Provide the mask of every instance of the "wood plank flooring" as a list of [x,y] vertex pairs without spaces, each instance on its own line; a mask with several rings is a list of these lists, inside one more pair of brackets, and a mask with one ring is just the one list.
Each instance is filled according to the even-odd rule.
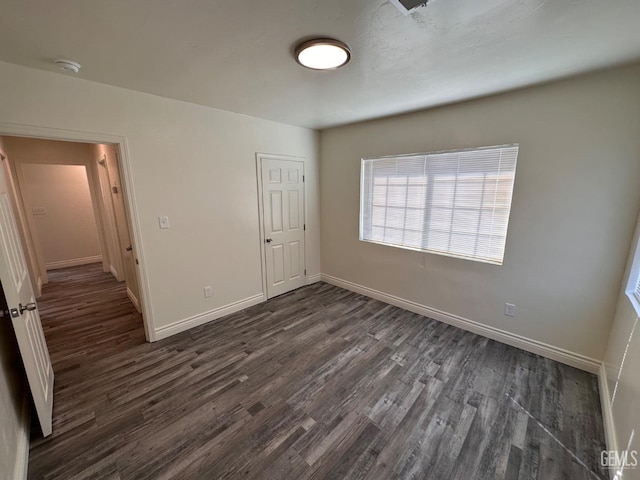
[[56,375],[53,436],[44,439],[33,433],[29,465],[29,479],[363,479],[605,479],[599,464],[600,453],[605,447],[596,376],[320,282],[157,343],[145,343],[140,317],[128,301],[123,287],[96,265],[52,271],[39,305]]

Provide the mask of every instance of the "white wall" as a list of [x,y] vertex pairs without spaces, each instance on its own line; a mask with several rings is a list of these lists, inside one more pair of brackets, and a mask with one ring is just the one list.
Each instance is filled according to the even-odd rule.
[[[329,275],[517,335],[598,360],[602,360],[633,228],[640,203],[640,89],[640,69],[637,65],[447,107],[326,130],[321,133],[322,272]],[[520,148],[504,264],[497,266],[359,242],[358,238],[359,178],[361,157],[454,149],[519,142]],[[505,302],[517,304],[517,317],[509,318],[502,314]]]
[[[86,169],[83,165],[50,165],[30,163],[22,163],[20,166],[24,182],[23,186],[29,201],[26,213],[31,215],[47,269],[57,268],[102,260]],[[46,209],[46,215],[35,215],[32,209]]]
[[25,421],[26,417],[21,410],[26,407],[24,386],[19,380],[18,367],[20,360],[18,356],[11,321],[4,318],[0,322],[0,480],[17,480],[16,472],[24,471],[25,456],[28,448],[28,426]]
[[[640,219],[639,217],[636,230],[619,294],[614,322],[607,346],[604,363],[606,372],[607,392],[604,408],[611,408],[615,444],[608,447],[620,450],[631,450],[640,451],[640,412],[638,408],[640,399],[640,327],[637,314],[625,292],[636,244],[640,235]],[[636,469],[629,469],[624,472],[623,480],[640,479],[640,467]]]
[[[94,157],[94,145],[86,143],[56,141],[12,136],[5,136],[4,141],[9,157],[13,181],[18,199],[20,214],[26,220],[25,236],[30,240],[26,243],[32,247],[33,252],[26,252],[30,262],[36,263],[40,273],[39,283],[48,283],[46,269],[63,267],[99,261],[104,250],[104,240],[103,221],[97,206],[99,202],[98,181],[94,187],[95,195],[91,194],[95,201],[95,206],[83,196],[77,209],[81,220],[94,226],[91,230],[99,229],[98,244],[98,251],[89,257],[77,257],[72,253],[77,250],[83,250],[82,242],[75,241],[73,237],[82,232],[73,225],[77,222],[74,217],[74,203],[76,194],[84,195],[88,188],[83,187],[89,183],[73,181],[72,191],[57,191],[46,176],[47,172],[56,172],[59,181],[67,181],[68,175],[61,175],[62,170],[32,167],[31,164],[62,165],[80,165],[89,175],[89,181],[96,177],[97,167]],[[44,216],[34,215],[31,207],[36,207],[29,195],[36,195],[36,199],[59,205],[55,210],[54,217],[65,224],[59,230],[50,224],[52,217],[48,214]],[[33,174],[38,171],[32,181],[36,181],[41,185],[28,191],[25,178],[25,168]],[[82,239],[94,243],[96,236],[84,231]],[[56,261],[45,259],[45,249],[50,257],[68,257],[62,260]],[[65,238],[65,228],[71,228],[74,234],[69,239]],[[108,255],[105,255],[104,271],[107,271]],[[91,220],[90,208],[93,209],[94,220]],[[46,236],[38,234],[44,227]],[[64,242],[71,242],[71,247],[64,246]],[[41,199],[42,191],[43,187],[45,197]],[[78,175],[83,170],[76,170]],[[59,196],[62,201],[55,199]]]
[[[140,259],[147,273],[151,311],[155,328],[166,327],[179,320],[205,313],[258,295],[262,292],[255,153],[262,152],[307,157],[307,269],[309,276],[320,273],[318,182],[318,134],[314,131],[86,81],[55,73],[49,73],[0,62],[0,91],[8,93],[0,97],[0,134],[4,123],[46,127],[124,136],[127,141],[142,242]],[[158,215],[169,215],[171,229],[162,231],[158,228]],[[202,288],[207,285],[213,286],[214,295],[205,300]]]

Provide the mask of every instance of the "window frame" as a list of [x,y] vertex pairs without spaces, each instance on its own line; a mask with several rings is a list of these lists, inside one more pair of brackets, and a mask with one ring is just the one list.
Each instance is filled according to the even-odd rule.
[[631,267],[627,281],[625,292],[635,310],[637,315],[640,316],[640,237],[638,237],[636,241],[635,250]]
[[[360,166],[359,225],[359,240],[365,242],[407,250],[478,262],[487,264],[500,266],[504,264],[504,258],[506,251],[506,243],[511,215],[511,209],[513,202],[513,196],[515,188],[515,177],[520,146],[519,142],[506,144],[448,150],[440,150],[436,151],[402,154],[368,157],[361,158]],[[378,241],[364,238],[364,219],[365,211],[365,162],[379,160],[383,161],[388,160],[444,154],[452,154],[470,152],[479,152],[485,150],[494,150],[514,147],[518,149],[514,166],[508,211],[506,217],[505,240],[501,260],[497,260],[469,255],[459,254],[441,250],[421,248]],[[433,193],[432,188],[426,188],[425,197],[432,197]],[[427,218],[431,212],[425,208],[425,219],[422,223],[427,224]],[[368,208],[373,209],[373,200]],[[474,211],[482,209],[480,207],[474,208]]]

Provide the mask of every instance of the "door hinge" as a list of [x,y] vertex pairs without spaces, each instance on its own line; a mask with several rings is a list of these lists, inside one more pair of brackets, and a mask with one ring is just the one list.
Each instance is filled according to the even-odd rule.
[[307,275],[307,271],[305,268],[304,273],[305,277]]
[[305,182],[305,175],[303,175],[303,182]]
[[303,227],[303,231],[306,231],[306,224],[304,224]]

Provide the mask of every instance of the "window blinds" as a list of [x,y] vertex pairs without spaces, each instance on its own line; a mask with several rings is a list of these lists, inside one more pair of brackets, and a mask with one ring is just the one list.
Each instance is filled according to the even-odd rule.
[[366,159],[362,160],[361,175],[360,240],[410,249],[501,264],[503,259],[519,145],[515,144],[466,150]]
[[637,244],[636,244],[634,256],[627,283],[627,286],[625,291],[637,314],[640,316],[640,241],[639,239]]

